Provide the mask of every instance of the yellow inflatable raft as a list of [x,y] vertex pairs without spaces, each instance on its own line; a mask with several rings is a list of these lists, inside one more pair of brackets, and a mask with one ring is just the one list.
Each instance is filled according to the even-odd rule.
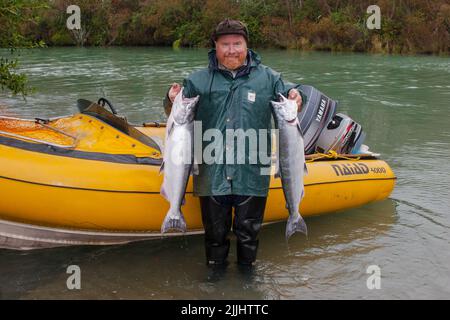
[[[113,115],[97,104],[93,104],[82,113],[48,120],[40,119],[28,120],[0,116],[0,248],[25,249],[83,244],[115,244],[161,236],[160,227],[169,205],[159,193],[163,177],[158,173],[162,157],[160,146],[164,136],[165,128],[155,123],[131,127],[124,118]],[[305,177],[305,197],[301,204],[301,212],[304,217],[328,213],[359,206],[387,198],[394,188],[395,175],[385,161],[366,155],[314,155],[306,157],[309,174]],[[272,177],[264,222],[268,223],[286,220],[288,213],[286,208],[280,179]],[[190,234],[203,232],[198,198],[192,196],[192,181],[187,186],[186,203],[183,209]],[[169,236],[181,235],[172,232]]]

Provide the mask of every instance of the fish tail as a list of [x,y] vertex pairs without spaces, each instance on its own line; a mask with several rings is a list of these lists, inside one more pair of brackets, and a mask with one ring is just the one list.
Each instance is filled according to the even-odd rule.
[[161,227],[161,232],[162,234],[167,232],[170,230],[174,230],[179,231],[185,233],[187,228],[185,220],[181,210],[178,210],[178,213],[174,214],[173,215],[171,211],[169,211],[164,220]]
[[302,215],[298,214],[294,217],[290,216],[287,222],[286,231],[286,240],[288,240],[294,233],[299,232],[304,233],[307,237],[308,233],[307,226],[304,220],[301,216]]

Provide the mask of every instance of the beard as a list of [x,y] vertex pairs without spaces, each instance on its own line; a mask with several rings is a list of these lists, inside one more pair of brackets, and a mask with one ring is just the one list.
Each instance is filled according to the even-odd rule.
[[222,61],[222,65],[228,69],[232,70],[236,70],[237,69],[243,65],[245,61],[245,56],[242,57],[238,56],[233,56],[229,57],[225,57],[223,63]]

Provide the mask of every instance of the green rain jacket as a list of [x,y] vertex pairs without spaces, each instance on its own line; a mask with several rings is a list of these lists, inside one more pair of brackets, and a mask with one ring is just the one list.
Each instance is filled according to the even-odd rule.
[[[195,117],[196,123],[195,129],[196,145],[195,155],[198,166],[198,174],[194,175],[194,195],[198,196],[229,195],[267,196],[271,176],[262,173],[261,169],[270,168],[272,113],[270,100],[278,100],[278,93],[285,95],[293,88],[298,89],[305,104],[306,99],[299,86],[282,81],[281,74],[262,64],[258,54],[248,49],[247,64],[239,69],[234,78],[230,71],[219,69],[215,49],[209,52],[209,66],[189,75],[183,82],[183,93],[185,97],[200,96]],[[165,101],[166,113],[170,102],[166,97]],[[201,147],[197,143],[200,136]]]

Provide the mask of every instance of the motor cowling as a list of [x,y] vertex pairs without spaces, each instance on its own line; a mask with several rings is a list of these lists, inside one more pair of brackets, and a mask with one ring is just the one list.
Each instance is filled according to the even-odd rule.
[[365,134],[362,129],[362,127],[351,118],[345,114],[337,113],[323,130],[317,140],[315,147],[315,151],[321,153],[327,153],[330,151],[334,151],[339,154],[348,154],[357,152],[365,139]]
[[332,119],[335,114],[338,102],[330,98],[316,88],[304,84],[300,89],[307,97],[306,101],[303,105],[301,111],[298,115],[304,138],[305,150],[305,154],[311,154],[315,152],[315,147],[317,140],[324,129]]

